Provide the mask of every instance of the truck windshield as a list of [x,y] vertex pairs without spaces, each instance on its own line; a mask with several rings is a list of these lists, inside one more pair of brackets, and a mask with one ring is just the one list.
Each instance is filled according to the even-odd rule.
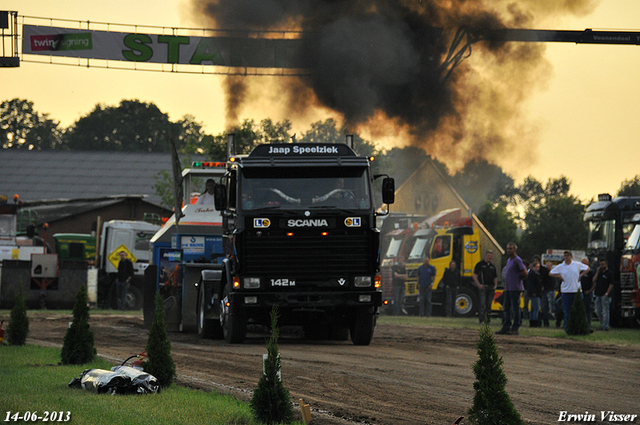
[[400,250],[402,243],[403,239],[400,235],[400,237],[396,237],[392,238],[389,244],[387,251],[385,255],[385,258],[392,258],[397,257]]
[[369,184],[365,168],[323,169],[311,167],[302,167],[298,168],[245,168],[242,173],[240,182],[241,206],[243,210],[277,209],[292,210],[318,208],[365,209],[371,208],[371,204]]
[[16,236],[16,216],[7,214],[0,214],[0,245],[5,244],[16,244],[14,239]]
[[415,241],[411,250],[409,254],[409,260],[418,260],[418,259],[422,260],[426,255],[427,251],[431,245],[432,237],[418,237]]
[[615,244],[615,220],[607,220],[605,221],[597,221],[589,222],[589,232],[588,249],[596,251],[610,251],[614,250]]
[[640,224],[634,226],[634,228],[629,237],[627,241],[626,240],[625,250],[636,250],[640,249]]

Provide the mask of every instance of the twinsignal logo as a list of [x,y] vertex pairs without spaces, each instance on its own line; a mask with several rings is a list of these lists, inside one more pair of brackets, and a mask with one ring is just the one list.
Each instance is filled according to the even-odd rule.
[[73,33],[69,34],[34,35],[30,37],[30,45],[32,51],[57,51],[80,50],[90,50],[93,48],[92,43],[92,38],[91,33]]

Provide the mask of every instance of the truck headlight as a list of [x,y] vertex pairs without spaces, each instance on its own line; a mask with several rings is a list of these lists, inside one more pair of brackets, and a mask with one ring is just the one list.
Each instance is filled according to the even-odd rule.
[[244,289],[256,289],[260,287],[260,278],[256,277],[245,277],[243,280],[243,285]]
[[354,280],[354,285],[357,287],[370,287],[371,285],[372,280],[370,276],[356,276]]

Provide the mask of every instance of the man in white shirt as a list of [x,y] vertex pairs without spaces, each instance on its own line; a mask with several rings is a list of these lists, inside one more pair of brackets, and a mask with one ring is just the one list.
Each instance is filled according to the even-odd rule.
[[199,196],[196,202],[196,205],[214,205],[214,193],[215,183],[213,179],[208,179],[206,182],[206,191]]
[[564,324],[565,332],[567,329],[568,318],[572,307],[574,299],[581,286],[580,281],[583,275],[589,271],[589,266],[579,262],[573,261],[571,251],[564,251],[564,261],[553,268],[550,272],[550,276],[561,279],[561,285],[562,303],[564,315]]

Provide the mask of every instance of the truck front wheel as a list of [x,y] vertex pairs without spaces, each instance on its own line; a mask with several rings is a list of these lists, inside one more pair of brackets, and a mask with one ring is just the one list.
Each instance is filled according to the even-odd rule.
[[470,288],[462,287],[458,289],[454,304],[454,309],[456,316],[461,317],[471,317],[475,315],[477,311],[478,302],[476,296]]
[[242,343],[246,336],[247,324],[246,315],[244,309],[240,306],[230,303],[227,295],[225,291],[225,295],[222,300],[221,304],[220,323],[223,331],[224,339],[229,343]]
[[350,328],[351,338],[354,345],[369,345],[372,340],[375,322],[375,316],[370,307],[361,307],[356,312]]

